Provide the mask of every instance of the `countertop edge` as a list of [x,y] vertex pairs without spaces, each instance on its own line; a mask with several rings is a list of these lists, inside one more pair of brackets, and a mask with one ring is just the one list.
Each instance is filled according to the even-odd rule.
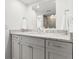
[[10,32],[11,35],[21,35],[19,36],[23,35],[21,36],[26,36],[30,37],[43,39],[46,40],[51,40],[63,42],[68,43],[73,43],[73,41],[71,40],[61,39],[55,38],[45,37],[39,36],[35,36],[29,35],[21,34]]

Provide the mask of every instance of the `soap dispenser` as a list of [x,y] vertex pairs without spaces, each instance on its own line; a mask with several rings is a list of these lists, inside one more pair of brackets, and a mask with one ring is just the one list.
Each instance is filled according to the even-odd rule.
[[25,18],[27,17],[22,17],[22,29],[20,30],[25,31],[28,29],[28,19]]

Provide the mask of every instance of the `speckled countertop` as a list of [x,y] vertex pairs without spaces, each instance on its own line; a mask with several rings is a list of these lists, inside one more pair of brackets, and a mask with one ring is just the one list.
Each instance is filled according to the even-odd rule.
[[38,32],[25,32],[12,30],[11,29],[10,34],[12,34],[21,35],[33,37],[44,38],[54,40],[62,41],[67,42],[71,42],[72,44],[72,39],[71,41],[69,35],[62,34],[56,33],[50,33]]

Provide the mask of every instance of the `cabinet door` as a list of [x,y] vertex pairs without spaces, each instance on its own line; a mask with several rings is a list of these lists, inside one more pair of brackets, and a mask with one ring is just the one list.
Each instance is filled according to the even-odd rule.
[[21,44],[20,47],[21,45],[20,50],[20,59],[33,59],[33,48],[29,45],[27,45]]
[[33,47],[33,59],[44,59],[44,48],[40,47]]
[[58,52],[53,51],[55,50],[47,50],[46,53],[46,59],[72,59],[71,55],[68,54],[68,55],[64,53]]
[[12,41],[12,59],[19,59],[19,41],[13,40]]
[[36,46],[32,44],[24,43],[22,43],[21,46],[21,59],[44,59],[44,48],[39,47],[39,48]]
[[56,41],[47,40],[46,43],[46,51],[47,59],[72,59],[72,44],[70,43],[68,43]]

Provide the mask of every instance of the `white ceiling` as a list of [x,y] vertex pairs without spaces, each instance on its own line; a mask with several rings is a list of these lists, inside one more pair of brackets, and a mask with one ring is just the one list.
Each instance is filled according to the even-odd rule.
[[[50,1],[48,0],[19,0],[21,1],[25,2],[24,3],[28,5],[32,4],[43,1]],[[54,0],[53,0],[51,1],[56,1]]]
[[20,0],[23,1],[26,5],[30,5],[35,3],[38,2],[43,1],[41,0]]
[[[56,0],[19,0],[22,2],[27,5],[31,5],[34,4],[33,7],[34,10],[40,13],[55,14],[56,14]],[[37,6],[39,3],[39,8],[37,8]]]

